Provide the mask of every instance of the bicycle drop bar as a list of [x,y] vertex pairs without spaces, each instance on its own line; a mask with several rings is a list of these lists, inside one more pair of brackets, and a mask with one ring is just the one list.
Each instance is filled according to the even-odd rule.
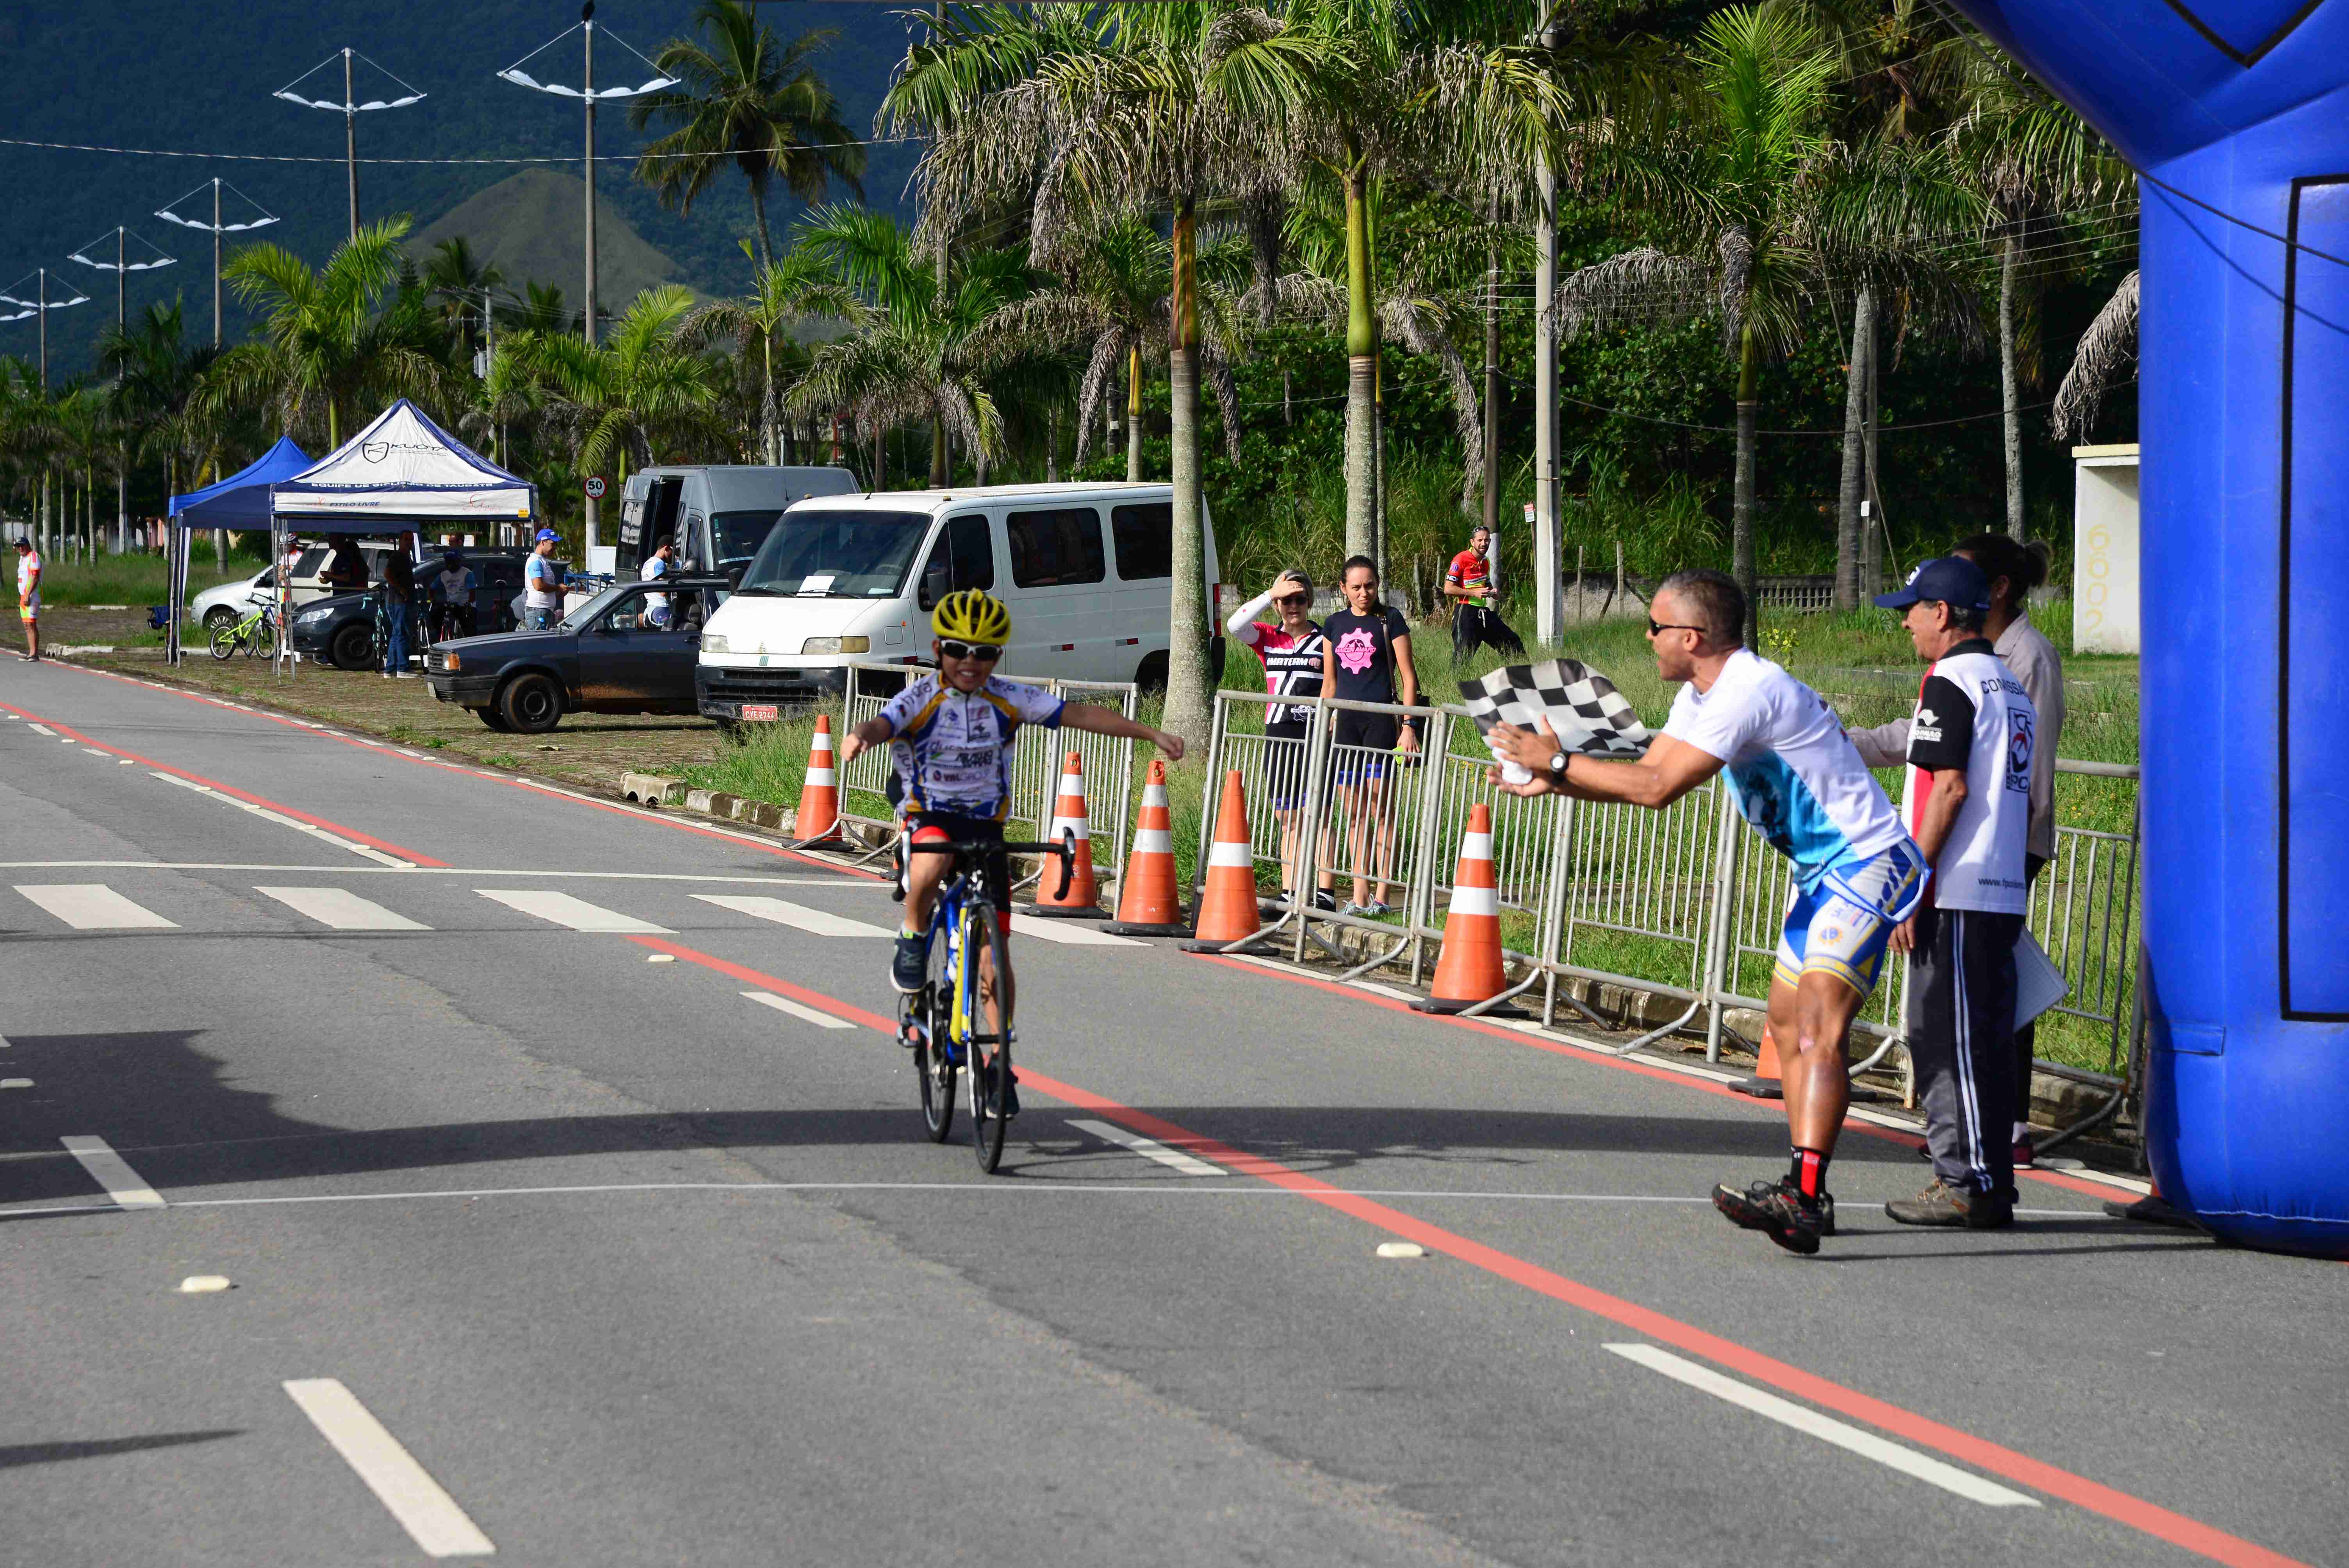
[[936,841],[906,844],[909,852],[960,855],[977,855],[995,851],[1050,854],[1060,861],[1061,876],[1054,898],[1065,897],[1073,874],[1074,832],[1066,829],[1058,841]]

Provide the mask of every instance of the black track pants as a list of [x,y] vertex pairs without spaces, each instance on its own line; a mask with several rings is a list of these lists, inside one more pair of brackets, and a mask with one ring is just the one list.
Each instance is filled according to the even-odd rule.
[[1993,1194],[2006,1194],[2013,1187],[2012,1127],[2019,1091],[2013,1040],[2016,975],[2013,952],[2023,923],[2023,915],[1940,909],[1929,905],[1919,913],[1909,984],[1907,1023],[1935,1173],[1947,1185]]

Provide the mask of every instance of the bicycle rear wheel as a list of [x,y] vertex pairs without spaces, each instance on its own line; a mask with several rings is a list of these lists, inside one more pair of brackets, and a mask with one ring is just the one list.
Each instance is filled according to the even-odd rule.
[[275,657],[277,630],[274,621],[265,617],[254,625],[253,635],[245,649],[249,657]]
[[915,1054],[926,1130],[932,1142],[944,1142],[952,1128],[957,1086],[957,1069],[947,1051],[953,976],[947,963],[947,942],[933,935],[926,963],[927,974],[924,989],[904,1004],[909,1025],[920,1028],[924,1037]]
[[1007,946],[995,910],[979,901],[967,907],[965,913],[965,966],[971,978],[973,1033],[986,1033],[993,1022],[979,988],[980,954],[989,955],[1001,997],[1000,1026],[991,1045],[972,1044],[968,1053],[972,1127],[976,1157],[982,1172],[994,1173],[999,1165],[1009,1122],[1001,1109],[1011,1069],[1012,1006],[1001,979],[1009,975]]

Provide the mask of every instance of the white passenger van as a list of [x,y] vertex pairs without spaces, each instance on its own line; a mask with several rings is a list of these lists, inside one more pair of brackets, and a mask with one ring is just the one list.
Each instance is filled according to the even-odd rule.
[[[727,601],[704,627],[697,674],[699,712],[723,721],[770,719],[842,690],[845,659],[926,664],[930,652],[929,613],[946,593],[982,588],[1006,602],[1014,624],[1000,672],[1013,679],[1068,678],[1163,685],[1167,676],[1173,501],[1167,484],[1063,483],[857,494],[802,500],[783,515]],[[1204,588],[1213,634],[1218,569],[1213,526],[1203,503]]]
[[677,570],[728,575],[746,568],[778,517],[792,504],[808,497],[851,493],[859,488],[854,475],[845,468],[819,466],[683,465],[653,467],[630,475],[623,487],[615,568],[623,579],[635,580],[642,563],[664,537],[677,542]]

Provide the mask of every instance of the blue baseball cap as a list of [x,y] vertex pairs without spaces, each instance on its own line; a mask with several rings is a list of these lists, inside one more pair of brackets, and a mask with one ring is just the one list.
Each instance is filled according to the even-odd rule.
[[552,529],[541,529],[534,537],[533,543],[539,543],[555,542],[559,542],[559,534]]
[[1900,590],[1876,596],[1874,603],[1882,609],[1903,609],[1920,602],[1939,602],[1978,612],[1987,612],[1990,600],[1990,581],[1977,564],[1960,556],[1928,559],[1913,570]]

